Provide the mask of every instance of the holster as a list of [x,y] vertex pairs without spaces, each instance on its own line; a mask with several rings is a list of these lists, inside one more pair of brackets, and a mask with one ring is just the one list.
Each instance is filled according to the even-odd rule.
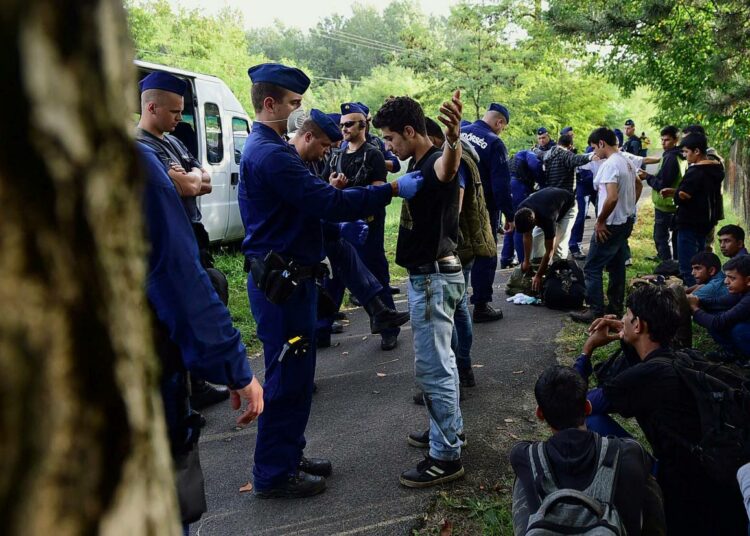
[[297,282],[294,276],[293,270],[287,262],[279,255],[271,250],[262,260],[260,257],[253,257],[246,261],[245,266],[252,275],[253,280],[258,288],[263,291],[265,296],[270,302],[278,305],[284,303],[291,295],[297,286]]

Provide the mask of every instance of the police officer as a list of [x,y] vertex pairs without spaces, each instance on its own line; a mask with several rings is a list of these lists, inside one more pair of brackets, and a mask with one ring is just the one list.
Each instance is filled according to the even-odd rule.
[[537,139],[537,143],[535,148],[541,151],[547,151],[556,146],[556,142],[550,137],[548,130],[544,127],[539,127],[536,131]]
[[624,133],[627,138],[622,147],[622,151],[638,156],[641,156],[642,148],[642,143],[640,138],[635,134],[636,128],[634,121],[631,119],[627,119],[624,124]]
[[[497,103],[492,103],[482,118],[461,129],[461,138],[472,145],[480,157],[479,168],[493,234],[497,240],[500,212],[505,216],[505,231],[511,230],[513,217],[507,149],[499,136],[509,123],[509,112],[505,106]],[[503,313],[489,305],[492,300],[492,289],[497,263],[497,253],[491,257],[476,257],[471,274],[471,280],[473,292],[470,302],[474,304],[473,321],[479,323],[502,319]]]
[[184,525],[197,521],[205,510],[205,500],[197,449],[200,426],[192,414],[188,397],[187,373],[232,388],[232,405],[237,410],[240,406],[240,397],[249,401],[247,408],[237,420],[238,424],[248,424],[264,410],[263,390],[250,369],[240,334],[232,325],[229,312],[219,299],[199,261],[197,244],[189,221],[175,187],[154,150],[141,144],[137,144],[146,177],[144,192],[144,209],[147,234],[151,244],[146,290],[148,300],[155,317],[155,338],[157,354],[162,366],[161,388],[172,456],[178,473],[178,496]]
[[339,190],[309,172],[297,153],[283,138],[289,115],[299,107],[311,80],[300,70],[279,64],[269,63],[251,67],[248,72],[252,82],[251,97],[256,116],[254,127],[243,148],[239,202],[246,235],[241,247],[251,268],[248,278],[248,295],[259,338],[263,342],[266,371],[265,384],[265,412],[259,420],[253,471],[256,497],[307,497],[325,490],[325,476],[331,474],[331,463],[326,460],[308,460],[302,456],[305,443],[304,433],[311,406],[316,351],[314,341],[318,293],[315,276],[323,255],[323,240],[320,220],[339,221],[353,220],[376,211],[389,203],[394,194],[406,198],[416,194],[422,178],[414,174],[406,175],[389,184]]

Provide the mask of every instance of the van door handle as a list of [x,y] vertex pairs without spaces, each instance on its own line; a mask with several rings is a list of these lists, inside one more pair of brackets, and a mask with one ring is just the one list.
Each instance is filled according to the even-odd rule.
[[239,173],[237,172],[233,172],[232,174],[231,172],[230,181],[231,185],[237,185],[239,182]]

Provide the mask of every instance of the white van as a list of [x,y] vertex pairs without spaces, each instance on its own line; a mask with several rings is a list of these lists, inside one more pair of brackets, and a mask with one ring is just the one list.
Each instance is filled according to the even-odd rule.
[[188,88],[185,94],[183,120],[172,134],[179,138],[210,174],[213,189],[210,194],[198,197],[198,205],[202,214],[202,220],[211,242],[232,241],[244,238],[244,229],[241,221],[238,204],[239,165],[243,147],[250,130],[250,120],[242,106],[226,84],[217,77],[182,70],[157,64],[136,61],[139,81],[154,70],[168,72],[186,81]]

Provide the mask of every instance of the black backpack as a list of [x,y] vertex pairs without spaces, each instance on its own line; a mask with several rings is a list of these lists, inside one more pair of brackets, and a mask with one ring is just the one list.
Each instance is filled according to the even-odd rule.
[[548,308],[563,310],[578,309],[583,306],[585,295],[584,273],[574,261],[560,260],[553,263],[548,269],[542,292],[542,300]]
[[737,469],[750,461],[750,382],[744,373],[730,366],[710,362],[694,350],[687,349],[678,351],[674,359],[654,358],[671,363],[683,383],[694,397],[700,418],[701,439],[697,443],[689,441],[680,434],[680,430],[664,429],[665,433],[692,453],[701,464],[709,476],[719,482],[735,483]]

